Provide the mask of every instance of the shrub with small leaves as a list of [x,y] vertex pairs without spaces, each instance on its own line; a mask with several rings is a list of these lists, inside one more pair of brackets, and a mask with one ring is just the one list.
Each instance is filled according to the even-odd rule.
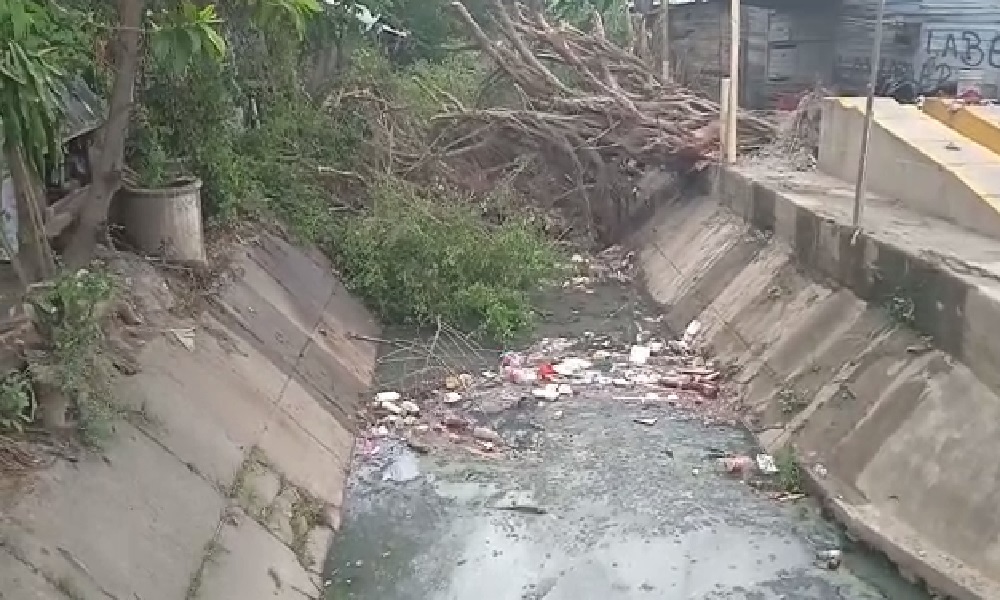
[[531,328],[533,313],[529,294],[554,272],[556,252],[538,229],[528,222],[510,218],[497,226],[488,225],[470,204],[446,195],[430,199],[417,187],[397,179],[387,178],[372,186],[373,209],[362,216],[346,220],[340,227],[331,248],[350,288],[360,294],[387,321],[424,325],[434,322],[438,317],[465,329],[503,340]]
[[22,431],[24,426],[34,421],[37,407],[36,400],[30,377],[25,371],[14,371],[0,381],[0,430],[7,430]]
[[47,344],[44,354],[30,356],[29,368],[34,379],[59,391],[72,401],[79,414],[79,428],[84,441],[95,445],[105,440],[110,433],[113,420],[118,412],[113,403],[109,384],[111,375],[108,362],[103,352],[104,332],[101,325],[102,309],[108,306],[116,291],[115,280],[104,270],[82,270],[63,274],[33,294],[30,299],[39,328]]

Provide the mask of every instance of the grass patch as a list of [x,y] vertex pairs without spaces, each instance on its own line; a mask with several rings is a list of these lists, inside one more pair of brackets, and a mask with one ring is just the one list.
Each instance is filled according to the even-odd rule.
[[791,448],[785,448],[774,455],[776,467],[778,468],[778,481],[782,489],[789,493],[803,493],[803,479],[800,467],[796,459],[794,452]]

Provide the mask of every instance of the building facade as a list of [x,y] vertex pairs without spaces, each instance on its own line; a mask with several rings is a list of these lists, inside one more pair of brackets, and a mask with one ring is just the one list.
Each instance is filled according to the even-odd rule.
[[[745,105],[758,108],[785,107],[798,95],[818,82],[845,95],[864,93],[870,76],[878,0],[745,0],[741,20],[741,99]],[[1000,0],[887,0],[878,75],[880,92],[906,82],[918,95],[968,85],[978,85],[987,97],[996,97],[1000,82]],[[693,75],[699,89],[717,95],[718,79],[729,72],[729,0],[711,0],[671,6],[671,44],[675,60]]]

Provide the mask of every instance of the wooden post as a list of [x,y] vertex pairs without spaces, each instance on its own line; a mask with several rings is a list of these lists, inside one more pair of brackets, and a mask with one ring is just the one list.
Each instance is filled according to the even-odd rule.
[[738,133],[737,128],[737,117],[739,109],[739,77],[741,30],[741,0],[731,0],[730,31],[731,35],[730,44],[730,87],[726,134],[727,156],[728,160],[731,164],[736,162]]
[[662,5],[660,13],[661,25],[661,75],[662,79],[665,83],[671,79],[670,64],[670,51],[669,0],[661,0]]
[[637,41],[635,54],[640,58],[645,59],[648,57],[647,34],[646,20],[647,18],[645,14],[640,14],[638,18],[638,25],[636,33],[637,37]]
[[21,267],[29,282],[32,283],[53,277],[56,269],[54,255],[45,235],[43,218],[44,204],[44,194],[43,185],[29,167],[20,148],[8,149],[6,154],[15,188],[18,226],[18,253]]
[[626,29],[625,33],[626,37],[626,46],[628,50],[634,53],[635,49],[634,43],[635,37],[633,17],[628,3],[625,3],[624,9],[625,13],[625,23]]
[[856,230],[859,228],[864,206],[866,186],[868,149],[873,118],[875,90],[877,83],[882,46],[884,13],[886,0],[879,0],[876,20],[869,82],[867,91],[866,106],[862,136],[852,219],[852,223]]

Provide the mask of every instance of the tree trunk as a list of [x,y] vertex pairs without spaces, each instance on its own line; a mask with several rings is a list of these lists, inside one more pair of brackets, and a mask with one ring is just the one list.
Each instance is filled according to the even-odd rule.
[[55,261],[45,233],[42,221],[45,205],[41,182],[27,164],[22,151],[18,148],[8,149],[6,154],[15,188],[16,202],[16,211],[18,223],[18,259],[29,284],[52,277],[55,273]]
[[106,222],[112,198],[119,188],[124,164],[124,148],[133,101],[134,85],[140,61],[140,42],[142,22],[146,4],[145,0],[118,0],[119,26],[117,30],[115,49],[115,67],[116,71],[107,120],[101,130],[98,143],[96,164],[92,165],[93,179],[88,197],[81,211],[79,225],[69,242],[64,257],[66,264],[71,268],[78,268],[87,264],[93,257],[99,235]]

